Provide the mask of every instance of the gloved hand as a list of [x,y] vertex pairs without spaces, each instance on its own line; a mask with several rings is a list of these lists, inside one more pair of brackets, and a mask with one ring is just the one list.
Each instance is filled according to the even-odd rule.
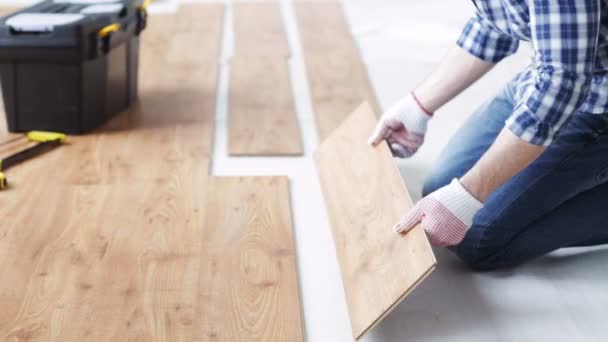
[[454,179],[450,184],[430,194],[418,202],[415,206],[394,228],[398,233],[406,233],[420,222],[428,237],[431,243],[438,246],[451,246],[459,244],[464,238],[467,231],[471,226],[475,215],[484,205],[468,192],[462,185],[459,180]]
[[405,158],[409,157],[415,153],[419,148],[422,145],[427,128],[427,123],[432,114],[427,112],[418,104],[412,92],[409,95],[395,104],[385,113],[384,113],[379,121],[373,134],[368,141],[370,145],[375,146],[386,139],[389,146],[394,156]]

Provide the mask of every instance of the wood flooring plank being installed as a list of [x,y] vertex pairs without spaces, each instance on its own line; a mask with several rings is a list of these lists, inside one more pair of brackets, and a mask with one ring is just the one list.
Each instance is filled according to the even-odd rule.
[[203,262],[201,268],[201,294],[204,340],[215,341],[246,341],[250,342],[283,341],[297,342],[304,341],[299,297],[288,183],[287,177],[212,177],[208,186],[207,213],[204,228]]
[[309,84],[311,100],[314,108],[318,132],[321,139],[326,138],[361,102],[367,102],[371,104],[373,112],[379,115],[381,110],[373,89],[370,83],[368,75],[343,13],[342,5],[338,2],[325,2],[303,1],[295,4],[296,13]]
[[228,151],[230,155],[238,156],[283,155],[301,155],[303,151],[297,116],[295,109],[289,75],[288,58],[289,50],[278,3],[265,2],[259,3],[242,3],[238,2],[233,5],[234,10],[235,42],[235,55],[230,62],[229,102],[228,109]]
[[376,148],[369,147],[367,140],[377,121],[368,104],[360,106],[327,140],[321,144],[314,156],[331,225],[351,322],[353,337],[359,339],[377,324],[423,280],[435,269],[436,261],[424,231],[418,226],[405,235],[399,235],[391,229],[412,206],[411,200],[395,165],[387,145],[383,143]]

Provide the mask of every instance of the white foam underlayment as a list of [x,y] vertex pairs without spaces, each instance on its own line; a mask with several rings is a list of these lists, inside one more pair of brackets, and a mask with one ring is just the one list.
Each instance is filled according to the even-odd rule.
[[[468,271],[450,252],[436,248],[439,265],[437,270],[362,341],[366,342],[441,341],[485,342],[490,341],[605,341],[608,336],[608,326],[605,322],[608,315],[608,249],[600,247],[560,251],[515,270],[480,274]],[[314,342],[352,342],[351,332],[339,270],[326,213],[317,177],[311,157],[318,143],[292,2],[287,0],[280,1],[282,13],[292,54],[289,60],[291,81],[305,152],[304,157],[229,157],[227,153],[227,106],[229,59],[233,52],[232,39],[232,13],[229,1],[189,1],[190,2],[227,2],[216,117],[214,145],[211,173],[222,176],[287,175],[290,179],[299,282],[306,340]],[[407,0],[344,0],[345,11],[369,72],[372,83],[383,107],[387,107],[423,79],[457,38],[464,23],[473,10],[470,1],[438,0],[429,1]],[[413,198],[418,200],[422,181],[434,159],[464,119],[485,99],[495,93],[515,73],[529,61],[529,48],[524,45],[517,54],[500,64],[479,82],[440,110],[430,124],[425,144],[414,158],[397,163]],[[177,6],[178,0],[167,0],[152,4],[150,13],[173,11]],[[2,0],[0,4],[13,5],[33,2],[28,0]]]

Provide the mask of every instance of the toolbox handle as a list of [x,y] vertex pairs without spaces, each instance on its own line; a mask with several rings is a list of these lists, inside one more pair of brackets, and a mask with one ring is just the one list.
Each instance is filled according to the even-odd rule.
[[102,38],[106,38],[110,36],[112,34],[111,33],[119,31],[121,27],[121,24],[117,23],[113,23],[113,24],[108,25],[101,29],[98,33],[99,37]]
[[119,31],[121,28],[121,23],[114,23],[109,25],[108,25],[99,30],[97,34],[99,43],[98,43],[101,50],[104,54],[108,53],[110,49],[110,43],[112,34]]

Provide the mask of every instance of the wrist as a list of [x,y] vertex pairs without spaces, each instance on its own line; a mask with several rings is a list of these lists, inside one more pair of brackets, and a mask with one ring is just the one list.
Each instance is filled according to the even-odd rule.
[[484,202],[490,194],[491,192],[488,187],[484,183],[481,177],[475,174],[472,170],[459,179],[459,180],[464,189],[469,192],[472,196],[481,202]]
[[473,196],[462,184],[458,179],[454,179],[450,184],[430,195],[438,201],[455,216],[469,228],[472,224],[473,218],[478,211],[483,207],[483,203]]
[[410,93],[410,95],[411,97],[422,112],[431,117],[434,115],[434,112],[424,105],[422,103],[419,98],[416,94],[414,90],[413,89]]
[[392,115],[403,124],[408,131],[419,136],[424,136],[426,132],[428,123],[431,117],[431,116],[427,114],[419,107],[411,93],[410,93],[391,109]]

